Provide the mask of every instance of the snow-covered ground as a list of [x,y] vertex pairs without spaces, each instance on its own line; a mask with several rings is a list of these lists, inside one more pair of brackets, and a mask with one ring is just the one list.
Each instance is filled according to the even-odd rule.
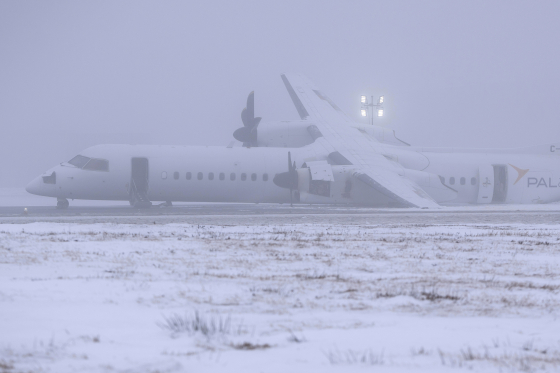
[[421,225],[356,225],[310,224],[255,226],[209,226],[182,224],[94,224],[58,223],[0,224],[0,372],[336,372],[359,371],[402,372],[442,372],[465,369],[477,371],[560,371],[560,227],[556,225],[431,225],[429,220]]

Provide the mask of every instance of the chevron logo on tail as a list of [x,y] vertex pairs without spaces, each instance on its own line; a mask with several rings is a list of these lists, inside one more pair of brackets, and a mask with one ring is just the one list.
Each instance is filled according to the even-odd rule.
[[528,171],[529,173],[529,169],[521,169],[511,164],[508,164],[517,171],[518,175],[518,176],[516,180],[513,184],[514,185],[527,174]]

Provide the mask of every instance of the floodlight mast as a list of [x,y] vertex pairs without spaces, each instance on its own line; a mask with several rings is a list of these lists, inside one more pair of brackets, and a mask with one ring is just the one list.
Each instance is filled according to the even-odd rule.
[[362,106],[361,111],[361,115],[366,118],[368,109],[371,108],[371,125],[373,125],[373,118],[374,106],[377,110],[377,116],[379,117],[383,116],[384,112],[383,107],[384,100],[384,96],[380,96],[376,105],[375,103],[374,105],[373,96],[371,96],[371,103],[368,103],[367,96],[363,95],[361,97],[361,104]]

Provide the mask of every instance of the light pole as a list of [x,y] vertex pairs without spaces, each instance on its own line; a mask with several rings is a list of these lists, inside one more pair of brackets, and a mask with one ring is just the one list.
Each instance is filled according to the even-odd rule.
[[384,100],[384,96],[380,96],[377,102],[378,103],[374,105],[373,96],[371,96],[371,101],[372,102],[368,103],[367,96],[363,95],[361,97],[361,114],[362,118],[367,116],[368,109],[371,108],[371,123],[373,126],[374,108],[374,107],[377,108],[377,115],[378,117],[382,117],[384,113],[383,106]]

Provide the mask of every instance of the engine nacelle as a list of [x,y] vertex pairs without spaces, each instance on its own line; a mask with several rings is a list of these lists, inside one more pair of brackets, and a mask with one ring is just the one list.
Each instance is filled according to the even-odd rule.
[[[298,174],[298,187],[301,203],[352,203],[350,192],[351,187],[350,183],[355,168],[351,166],[331,166],[325,161],[319,161],[317,162],[310,162],[303,167],[297,170]],[[317,169],[324,171],[322,175],[317,175]]]
[[[261,123],[258,127],[257,142],[257,146],[262,147],[276,147],[299,148],[310,144],[314,142],[314,137],[309,133],[308,127],[314,124],[312,121],[302,120],[300,121],[291,121],[269,122]],[[357,124],[353,126],[363,132],[375,138],[381,143],[400,146],[408,146],[408,144],[396,138],[394,130],[374,125],[365,125]]]
[[[306,146],[314,142],[319,131],[314,125],[313,121],[307,120],[292,121],[270,122],[260,123],[262,118],[254,116],[254,91],[248,95],[247,102],[247,106],[242,110],[241,115],[243,126],[235,130],[233,134],[234,138],[243,143],[243,146],[276,147],[297,148]],[[366,125],[358,123],[354,123],[350,125],[361,132],[375,138],[381,143],[400,146],[408,144],[396,138],[394,131],[377,125]],[[310,126],[316,129],[310,131]]]
[[299,148],[311,144],[314,140],[307,129],[313,123],[309,121],[282,121],[280,122],[269,122],[261,123],[258,129],[257,141],[258,147],[276,147]]
[[381,143],[398,146],[409,146],[411,145],[397,138],[394,130],[380,126],[376,125],[355,124],[351,126],[356,128],[362,132],[364,132],[378,140]]

